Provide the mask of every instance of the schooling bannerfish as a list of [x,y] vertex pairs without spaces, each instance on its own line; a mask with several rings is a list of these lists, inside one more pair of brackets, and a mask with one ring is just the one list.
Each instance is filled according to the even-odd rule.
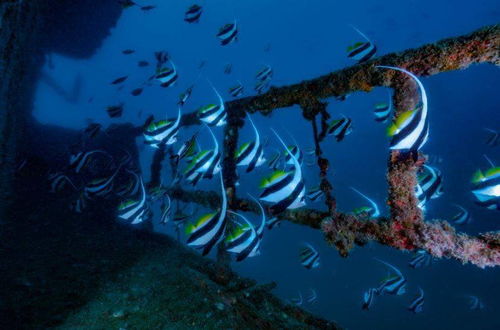
[[474,175],[471,182],[473,186],[471,190],[476,200],[475,199],[476,204],[491,210],[500,210],[500,167],[495,166],[489,158],[485,156],[488,161],[491,165],[491,167],[483,173],[481,170],[477,170]]
[[358,61],[360,63],[367,61],[373,57],[376,54],[377,48],[373,42],[363,33],[355,27],[351,27],[360,35],[366,40],[363,42],[357,42],[347,48],[348,53],[348,57]]
[[140,177],[139,183],[140,181],[141,197],[138,199],[131,199],[124,202],[119,205],[118,210],[118,218],[126,221],[133,225],[138,224],[145,220],[144,214],[145,215],[147,207],[146,206],[146,193],[143,182],[142,177]]
[[428,200],[433,199],[440,197],[443,193],[442,180],[442,176],[440,171],[428,165],[423,165],[423,172],[417,176],[418,183],[416,187],[416,197],[418,198],[419,202],[418,206],[423,209]]
[[399,150],[407,152],[412,151],[418,151],[427,142],[429,133],[429,124],[427,118],[428,107],[427,94],[420,80],[412,73],[404,69],[390,66],[377,66],[377,68],[383,68],[390,69],[402,72],[410,76],[416,82],[421,94],[421,104],[414,109],[398,114],[395,120],[388,129],[388,134],[391,138],[390,146],[390,150]]
[[168,204],[163,202],[160,208],[161,209],[161,213],[160,224],[165,225],[168,223],[171,217],[171,200],[169,196],[167,194],[166,196]]
[[335,137],[337,142],[341,141],[348,135],[352,132],[352,120],[349,118],[345,117],[340,119],[332,121],[329,125],[327,130],[327,134]]
[[205,150],[198,153],[192,160],[184,172],[184,176],[188,182],[194,185],[202,178],[210,179],[221,170],[220,162],[221,156],[218,143],[211,129],[207,126],[208,131],[211,135],[214,142],[214,150]]
[[224,46],[229,44],[237,40],[238,30],[236,21],[232,22],[234,23],[229,23],[220,28],[219,31],[216,36],[219,38],[221,45]]
[[127,80],[128,76],[122,76],[124,77],[120,77],[112,81],[111,84],[114,85],[120,84]]
[[319,267],[320,263],[319,258],[319,252],[315,249],[308,243],[305,243],[305,246],[301,249],[300,254],[300,259],[302,266],[303,266],[307,269],[311,269]]
[[209,213],[199,218],[196,223],[186,226],[186,232],[189,236],[187,240],[187,245],[195,247],[203,250],[202,254],[205,255],[209,253],[212,248],[224,238],[224,233],[226,229],[227,221],[226,215],[227,209],[227,199],[222,176],[222,172],[221,171],[220,178],[222,201],[221,209],[218,211],[213,213]]
[[[283,171],[277,170],[269,177],[262,180],[260,187],[264,189],[259,199],[273,204],[270,209],[274,215],[282,212],[287,209],[295,209],[305,205],[305,187],[302,175],[302,170],[300,165],[293,153],[290,153],[293,161],[293,169],[288,171]],[[273,130],[273,132],[279,140],[285,150],[288,150],[285,144],[279,135]]]
[[226,124],[226,120],[227,114],[225,109],[224,100],[214,86],[212,86],[213,89],[218,98],[219,102],[219,105],[211,104],[207,105],[203,107],[198,110],[198,116],[200,120],[206,123],[211,126],[222,126]]
[[242,95],[243,95],[244,89],[243,85],[239,82],[237,83],[239,84],[228,89],[229,94],[233,97],[238,97]]
[[371,199],[362,193],[358,190],[352,187],[349,187],[358,194],[365,199],[370,203],[371,207],[365,208],[363,208],[363,211],[368,214],[369,217],[371,218],[375,218],[380,216],[380,212],[378,207],[376,203]]
[[424,292],[420,287],[419,289],[419,293],[416,298],[412,301],[408,307],[408,310],[414,313],[419,313],[423,311],[424,297]]
[[384,261],[374,258],[379,262],[385,265],[394,271],[395,275],[390,277],[387,279],[383,280],[379,287],[377,289],[377,295],[385,294],[396,295],[400,295],[404,294],[406,290],[405,287],[407,282],[405,278],[399,269],[388,263]]
[[362,309],[365,310],[369,310],[370,308],[373,304],[375,297],[375,296],[377,293],[377,289],[373,288],[371,288],[364,292],[363,296]]
[[414,255],[410,261],[409,264],[410,267],[415,269],[423,267],[426,267],[430,265],[432,258],[430,254],[427,251],[423,250],[418,250]]
[[112,106],[108,106],[106,110],[110,118],[117,118],[122,116],[123,110],[123,104],[118,104],[120,105]]
[[178,107],[178,116],[176,121],[162,120],[158,122],[149,124],[143,133],[145,139],[145,143],[157,148],[163,145],[169,145],[174,144],[177,140],[177,133],[178,135],[180,121],[182,116],[180,107]]
[[489,146],[494,147],[500,145],[499,134],[499,132],[488,128],[484,128],[489,134],[488,139],[487,137],[486,144]]
[[310,294],[306,299],[307,302],[311,304],[315,302],[316,302],[317,298],[317,294],[315,290],[313,289],[311,289],[311,293]]
[[87,166],[90,162],[93,156],[99,154],[103,154],[109,156],[109,155],[106,151],[100,150],[93,150],[85,152],[81,151],[77,153],[70,156],[69,167],[69,169],[75,170],[75,173],[78,173]]
[[194,86],[190,86],[190,87],[186,89],[186,91],[181,94],[180,93],[178,105],[180,106],[184,106],[188,99],[191,97]]
[[203,11],[202,7],[196,4],[195,4],[191,6],[190,6],[185,13],[184,17],[184,21],[188,22],[189,23],[198,23]]
[[255,134],[255,140],[243,144],[237,151],[235,155],[236,163],[237,166],[246,166],[246,172],[248,173],[252,171],[257,167],[261,166],[265,161],[263,151],[263,147],[260,141],[260,135],[252,120],[250,115],[248,113],[247,116],[251,124]]
[[256,77],[257,80],[262,82],[263,81],[267,81],[271,79],[273,74],[273,70],[272,70],[271,66],[268,65],[266,66],[257,72]]
[[482,301],[476,296],[468,296],[469,300],[469,309],[472,310],[481,310],[485,307]]
[[456,224],[459,225],[469,224],[472,220],[470,214],[466,209],[461,206],[457,204],[453,204],[458,208],[459,208],[459,212],[452,217],[452,221]]
[[321,190],[319,186],[312,188],[307,192],[307,198],[313,202],[317,201],[318,200],[322,197],[324,196],[324,192]]

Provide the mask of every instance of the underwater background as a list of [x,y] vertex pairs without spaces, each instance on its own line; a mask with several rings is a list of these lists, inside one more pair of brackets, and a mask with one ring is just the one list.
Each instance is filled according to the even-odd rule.
[[[497,1],[458,2],[446,1],[231,1],[199,1],[204,10],[199,23],[187,24],[183,19],[186,8],[192,4],[185,1],[150,2],[158,7],[147,12],[128,7],[95,54],[89,59],[80,60],[50,53],[38,83],[33,114],[40,123],[81,130],[88,125],[89,119],[106,127],[113,123],[131,123],[141,126],[151,113],[157,118],[176,117],[178,95],[194,83],[194,92],[183,111],[190,112],[215,100],[208,78],[227,101],[233,98],[226,91],[240,81],[245,88],[245,95],[252,95],[256,72],[267,64],[273,68],[272,86],[281,86],[316,77],[355,64],[346,57],[345,48],[358,38],[350,23],[363,31],[378,46],[377,56],[414,47],[447,37],[463,34],[487,24],[496,24],[500,16],[500,9]],[[324,318],[334,320],[348,329],[417,329],[423,328],[500,329],[498,316],[500,287],[498,268],[481,269],[452,260],[434,260],[429,267],[413,269],[407,265],[413,255],[374,244],[355,248],[348,258],[341,258],[335,249],[328,246],[318,231],[286,222],[265,233],[260,255],[231,265],[239,274],[266,283],[274,280],[278,285],[274,292],[285,301],[297,297],[299,292],[306,297],[312,288],[317,292],[317,301],[301,306]],[[429,98],[430,138],[422,151],[439,159],[435,165],[443,174],[444,196],[426,203],[426,219],[450,219],[456,212],[453,202],[462,205],[471,211],[472,222],[458,228],[469,233],[497,230],[499,225],[498,212],[482,209],[473,203],[469,183],[475,169],[488,166],[483,154],[500,163],[500,148],[486,145],[487,134],[483,128],[499,129],[498,100],[499,70],[487,64],[422,79]],[[338,144],[332,139],[322,145],[332,168],[330,175],[339,209],[348,213],[365,202],[348,187],[355,187],[375,199],[384,215],[389,213],[384,206],[387,193],[386,175],[388,142],[385,125],[373,121],[374,104],[388,101],[388,91],[380,88],[370,93],[354,93],[344,101],[329,100],[329,113],[349,116],[353,121],[353,132]],[[271,147],[280,147],[269,129],[274,127],[289,144],[295,139],[302,149],[314,147],[311,129],[297,108],[275,110],[270,118],[256,114],[252,117],[262,136],[269,138]],[[387,261],[401,269],[408,281],[406,295],[379,297],[369,311],[361,310],[362,294],[387,276],[387,269],[372,257]],[[154,51],[167,50],[178,71],[179,79],[173,88],[146,87],[140,96],[131,96],[130,91],[141,86],[153,73]],[[259,193],[257,182],[269,171],[263,166],[248,174],[240,172],[238,192],[240,196]],[[226,47],[221,47],[215,36],[219,27],[236,19],[239,27],[238,41]],[[300,265],[299,250],[306,241],[320,252],[320,267],[310,270]],[[140,151],[141,170],[144,177],[148,177],[154,149],[144,145],[141,137],[136,141]],[[406,309],[420,288],[425,291],[424,312],[415,315]],[[303,166],[304,176],[308,188],[319,185],[317,168]],[[120,118],[109,118],[106,107],[124,102],[124,112]],[[201,181],[197,189],[219,191],[218,179]],[[158,210],[155,210],[155,230],[176,237],[174,227],[158,225]],[[469,295],[478,296],[486,308],[479,310],[469,310]],[[246,125],[240,133],[240,142],[252,139],[254,132]],[[201,129],[200,144],[206,148],[211,145],[209,134]],[[110,84],[116,77],[129,76],[120,89]],[[180,132],[181,140],[190,137],[198,128],[189,128]],[[83,32],[79,39],[67,40],[69,46],[86,40]],[[324,209],[323,202],[308,203],[308,207]],[[215,135],[222,144],[222,128],[214,128]],[[224,66],[232,64],[232,74],[224,74]],[[152,65],[144,68],[136,64],[143,59]],[[169,168],[164,166],[163,178],[170,178]],[[124,49],[134,49],[134,54],[122,55]],[[207,61],[203,68],[198,69],[201,61]],[[248,214],[255,223],[258,217]],[[76,92],[69,99],[73,87]],[[54,87],[54,81],[63,91]]]

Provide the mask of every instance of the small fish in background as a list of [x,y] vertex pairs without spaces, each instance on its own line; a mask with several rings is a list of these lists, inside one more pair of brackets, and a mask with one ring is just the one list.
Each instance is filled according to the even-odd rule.
[[437,169],[428,165],[424,165],[421,173],[417,174],[417,179],[418,183],[416,187],[416,197],[418,198],[419,202],[418,206],[423,210],[428,200],[439,198],[443,193],[443,188],[442,184],[443,178],[441,172]]
[[415,298],[410,304],[408,307],[408,310],[414,313],[419,313],[423,311],[424,297],[424,292],[419,286],[419,293]]
[[281,160],[282,154],[277,149],[276,151],[273,155],[269,160],[267,164],[268,167],[273,170],[277,170],[280,166],[281,164]]
[[124,105],[122,104],[118,104],[120,105],[108,106],[106,110],[110,118],[116,118],[121,117],[123,113],[123,109]]
[[53,193],[57,193],[63,191],[67,185],[68,183],[74,190],[78,190],[77,188],[69,177],[62,173],[59,172],[48,175],[48,180],[50,184],[50,192]]
[[118,207],[118,218],[126,221],[133,225],[138,224],[142,222],[148,218],[147,214],[148,208],[146,204],[146,193],[142,177],[140,177],[141,198],[137,199],[131,199],[121,203]]
[[131,49],[124,49],[126,50],[122,50],[122,54],[126,55],[130,55],[135,53],[135,50]]
[[307,198],[313,202],[317,201],[318,200],[324,196],[324,192],[321,190],[319,186],[312,188],[308,191],[307,195]]
[[160,205],[161,213],[160,224],[162,225],[166,225],[169,221],[171,218],[171,200],[169,196],[167,195],[166,194],[167,202],[168,203],[163,202],[161,206]]
[[469,309],[472,310],[481,310],[485,308],[485,306],[483,302],[476,296],[467,296],[469,299]]
[[202,7],[196,4],[193,4],[193,5],[189,7],[185,13],[184,17],[184,21],[188,22],[189,23],[198,23],[203,11]]
[[194,86],[195,85],[191,85],[190,87],[186,89],[187,90],[180,94],[178,104],[180,106],[184,106],[188,99],[191,97]]
[[387,122],[390,116],[392,109],[392,104],[383,103],[379,103],[375,105],[374,113],[375,117],[375,121],[383,123]]
[[299,147],[295,140],[296,139],[293,139],[295,143],[296,144],[288,146],[288,150],[284,153],[285,159],[285,163],[288,165],[293,165],[294,163],[292,156],[293,155],[297,160],[299,164],[302,164],[304,157],[302,150]]
[[196,223],[187,225],[186,228],[186,234],[188,235],[187,244],[188,245],[196,248],[203,249],[202,255],[207,255],[216,244],[222,240],[227,224],[227,219],[226,215],[227,211],[227,200],[221,171],[220,178],[222,201],[220,209],[215,212],[206,214],[200,217]]
[[116,79],[111,82],[112,85],[117,85],[122,83],[126,81],[128,77],[129,76],[124,76],[120,77]]
[[130,0],[119,0],[118,2],[122,7],[124,9],[130,8],[131,7],[136,6],[138,5],[134,2]]
[[231,96],[236,98],[237,97],[242,96],[244,92],[244,88],[242,84],[238,80],[238,85],[236,85],[232,87],[230,87],[228,91]]
[[216,37],[219,39],[222,46],[228,45],[234,42],[235,41],[237,41],[238,31],[237,24],[235,20],[233,23],[230,23],[226,24],[220,28],[218,34],[217,32]]
[[[157,61],[157,66],[156,73],[154,78],[160,82],[160,87],[167,88],[173,86],[177,80],[178,76],[175,65],[170,58],[167,52],[161,51],[155,53],[155,57]],[[163,65],[169,61],[172,66],[171,68]]]
[[246,115],[254,131],[255,135],[255,139],[251,142],[247,142],[241,145],[236,152],[234,157],[236,161],[236,166],[246,167],[246,173],[253,171],[256,167],[260,167],[266,161],[264,155],[263,151],[263,147],[260,140],[260,135],[249,114]]
[[141,6],[140,8],[141,10],[147,12],[145,11],[150,11],[156,8],[156,6],[154,5],[148,5],[144,6]]
[[278,218],[279,217],[272,217],[266,221],[266,225],[269,230],[273,229],[276,226],[280,226],[283,220]]
[[308,243],[305,243],[304,247],[300,250],[300,259],[302,266],[303,266],[307,269],[311,269],[319,267],[320,263],[320,256],[318,251]]
[[365,62],[369,60],[376,54],[377,48],[371,41],[368,37],[355,27],[353,25],[352,28],[361,36],[366,40],[362,42],[357,42],[347,48],[348,58],[351,58],[361,63]]
[[491,166],[489,169],[484,172],[478,169],[473,176],[471,182],[473,186],[471,190],[475,198],[475,203],[480,206],[484,207],[490,210],[500,210],[500,167],[494,165],[494,164],[489,158],[485,156]]
[[295,297],[290,300],[291,303],[297,306],[301,306],[303,302],[303,298],[301,293],[300,290],[298,293],[298,297]]
[[100,196],[101,197],[107,195],[112,189],[112,185],[113,181],[121,169],[124,164],[120,164],[116,169],[112,175],[93,179],[86,185],[84,190],[86,198],[91,199],[96,196]]
[[85,135],[86,135],[91,138],[95,138],[102,128],[102,125],[98,123],[90,123],[84,130]]
[[198,131],[191,136],[191,138],[184,142],[177,152],[171,155],[170,159],[174,160],[177,165],[181,159],[187,158],[193,156],[196,152],[196,140],[199,133],[199,131]]
[[485,143],[489,146],[491,147],[495,147],[499,145],[500,145],[499,134],[499,132],[492,129],[486,128],[483,129],[489,133],[489,135]]
[[232,73],[232,65],[233,64],[229,63],[225,65],[224,70],[224,74],[228,75]]
[[427,118],[428,106],[427,95],[424,87],[420,80],[412,73],[404,69],[390,66],[377,66],[377,68],[382,68],[394,70],[402,72],[411,77],[416,83],[419,89],[421,98],[421,103],[416,106],[415,109],[398,114],[394,121],[388,128],[387,133],[391,138],[389,150],[399,150],[403,152],[412,152],[415,160],[418,156],[417,152],[427,142],[429,134],[429,124]]
[[363,207],[359,209],[355,210],[355,212],[353,212],[357,215],[361,215],[363,213],[364,213],[370,218],[376,218],[380,216],[380,211],[377,204],[371,199],[367,196],[362,193],[358,190],[353,187],[349,188],[358,194],[366,200],[367,200],[370,205],[370,207]]
[[413,256],[410,261],[409,264],[410,267],[416,269],[424,267],[428,267],[431,263],[432,257],[427,251],[423,250],[418,250]]
[[459,212],[454,215],[451,219],[455,224],[460,225],[470,224],[472,221],[472,219],[469,212],[463,207],[457,204],[452,204],[456,207],[459,208]]
[[259,95],[263,93],[264,93],[265,90],[269,88],[270,84],[270,81],[268,80],[264,80],[266,81],[261,81],[257,82],[254,88],[254,89]]
[[151,64],[147,61],[143,60],[137,62],[138,66],[139,67],[147,67]]
[[219,101],[218,105],[214,104],[210,104],[202,107],[198,109],[198,116],[201,121],[211,126],[224,126],[226,123],[227,112],[226,112],[223,98],[221,96],[215,87],[212,84],[212,88],[217,97]]
[[257,81],[266,81],[271,79],[273,75],[273,70],[271,66],[267,65],[257,72],[256,77]]
[[385,265],[389,268],[394,271],[395,275],[390,276],[382,281],[380,285],[377,289],[377,295],[385,294],[394,295],[403,295],[406,291],[406,279],[403,275],[399,269],[388,263],[376,258],[374,259]]
[[376,294],[377,296],[377,289],[373,288],[371,288],[364,292],[363,297],[362,306],[362,310],[369,310],[370,308],[373,304],[375,297]]
[[143,88],[137,88],[133,90],[132,89],[131,94],[133,96],[138,96],[142,94],[143,90]]
[[352,131],[352,121],[351,119],[344,116],[343,118],[336,120],[332,121],[329,125],[327,131],[327,135],[333,136],[335,137],[337,142],[340,142],[344,140],[345,136],[349,135]]
[[206,60],[202,60],[198,65],[198,70],[200,70],[206,66],[207,62]]
[[345,95],[335,96],[335,99],[338,101],[344,101],[351,95],[349,94],[343,94]]
[[68,169],[73,170],[77,173],[78,173],[83,169],[87,167],[91,161],[93,156],[97,155],[98,154],[103,154],[108,156],[111,157],[106,151],[100,150],[91,150],[86,152],[80,151],[70,155],[69,165]]
[[307,295],[306,301],[311,304],[315,303],[317,299],[317,295],[316,290],[312,289],[309,291],[311,291],[309,295],[308,297]]

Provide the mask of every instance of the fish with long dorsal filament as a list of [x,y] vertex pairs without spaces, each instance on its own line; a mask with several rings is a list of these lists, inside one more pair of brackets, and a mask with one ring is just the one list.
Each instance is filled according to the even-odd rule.
[[246,172],[248,173],[252,171],[257,167],[261,166],[265,161],[263,147],[260,141],[260,135],[254,123],[249,114],[246,114],[250,122],[255,134],[255,140],[243,144],[237,151],[235,155],[236,165],[239,166],[246,166]]
[[[362,213],[366,213],[370,218],[376,218],[380,216],[380,214],[381,214],[377,205],[374,201],[365,195],[355,188],[354,187],[350,187],[350,188],[370,203],[370,207],[364,208],[362,208]],[[355,209],[355,214],[361,214],[360,212],[356,212],[356,210]]]
[[157,122],[153,122],[148,125],[144,130],[143,135],[145,139],[145,143],[157,148],[163,145],[169,145],[174,144],[177,140],[177,135],[179,131],[180,123],[182,115],[181,111],[181,107],[178,107],[178,115],[176,121],[162,120]]
[[357,33],[365,39],[365,42],[357,42],[347,48],[348,53],[348,57],[358,61],[360,63],[367,61],[373,57],[376,53],[377,49],[376,45],[363,33],[360,30],[353,26],[351,26]]
[[220,41],[221,45],[224,46],[234,42],[235,41],[237,41],[238,31],[237,23],[236,20],[232,23],[230,23],[226,24],[219,29],[219,31],[216,36]]
[[471,223],[472,219],[468,210],[467,210],[463,207],[462,206],[457,204],[452,204],[459,209],[458,213],[455,214],[451,219],[454,223],[458,225],[462,225]]
[[373,288],[371,288],[366,291],[366,292],[363,293],[363,298],[362,307],[360,307],[364,310],[369,310],[372,305],[373,305],[375,297],[376,294],[377,296],[377,289]]
[[188,182],[194,185],[202,178],[210,179],[221,170],[220,163],[221,155],[219,151],[219,146],[217,140],[210,127],[206,126],[214,142],[214,149],[210,150],[204,150],[197,153],[193,158],[184,172],[184,176]]
[[198,111],[198,116],[201,121],[211,126],[222,126],[226,124],[226,119],[227,115],[223,98],[221,96],[215,87],[212,84],[212,88],[217,96],[220,104],[211,104],[201,107]]
[[307,269],[311,269],[319,267],[320,263],[320,257],[319,253],[312,245],[308,243],[304,243],[303,247],[300,251],[300,259],[302,266],[303,266]]
[[377,295],[385,294],[396,295],[403,295],[406,291],[405,286],[406,288],[406,279],[398,268],[386,262],[376,258],[373,258],[377,261],[385,265],[394,271],[395,275],[390,276],[382,281],[380,285],[377,289]]
[[189,7],[185,13],[184,17],[184,21],[185,21],[189,23],[198,23],[203,11],[202,7],[196,4],[194,4]]
[[429,266],[432,260],[432,257],[427,251],[420,249],[414,255],[410,261],[409,264],[410,267],[415,269]]
[[443,181],[441,173],[438,169],[427,165],[424,165],[421,173],[417,177],[418,183],[416,187],[416,196],[419,201],[418,206],[423,210],[427,202],[431,199],[439,198],[443,193],[442,181]]
[[218,243],[223,240],[227,222],[226,211],[227,213],[227,199],[223,181],[222,172],[220,172],[220,179],[222,199],[222,204],[220,210],[202,216],[193,224],[186,225],[186,233],[188,236],[187,245],[203,250],[202,254],[204,255],[208,254],[213,247]]
[[[263,179],[260,186],[264,190],[260,195],[259,199],[273,204],[270,209],[273,214],[277,214],[282,212],[287,209],[295,209],[305,205],[305,185],[303,179],[301,167],[296,157],[291,152],[290,154],[293,161],[292,169],[287,171],[277,170],[268,177]],[[282,145],[285,150],[289,150],[286,145],[278,134],[273,130],[272,130]]]
[[143,222],[146,218],[147,209],[146,202],[147,195],[145,189],[143,182],[142,177],[140,177],[140,190],[141,194],[139,199],[130,199],[126,201],[121,203],[118,207],[118,218],[125,220],[134,225]]
[[414,313],[419,313],[423,311],[424,297],[424,292],[419,286],[419,293],[415,298],[410,304],[408,307],[408,310]]

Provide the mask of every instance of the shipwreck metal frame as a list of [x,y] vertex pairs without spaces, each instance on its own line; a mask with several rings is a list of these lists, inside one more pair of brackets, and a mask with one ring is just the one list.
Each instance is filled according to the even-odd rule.
[[[327,177],[330,162],[323,155],[321,144],[329,117],[325,98],[342,96],[359,91],[369,92],[375,87],[389,87],[394,90],[393,99],[395,114],[413,108],[419,97],[415,84],[404,75],[395,71],[376,69],[376,65],[387,65],[405,68],[418,76],[429,76],[443,72],[464,69],[475,63],[490,63],[498,66],[500,62],[500,27],[496,25],[482,28],[467,35],[443,40],[399,53],[393,53],[310,80],[278,88],[272,87],[265,94],[238,99],[225,104],[228,115],[224,131],[224,145],[222,167],[229,207],[234,210],[259,212],[255,202],[237,197],[235,182],[237,177],[234,156],[238,144],[239,130],[243,127],[246,113],[260,112],[264,116],[269,115],[275,109],[299,105],[304,118],[311,123],[315,144],[317,164],[320,171],[320,187],[325,194],[326,212],[305,208],[290,210],[278,215],[280,219],[322,230],[327,241],[338,249],[342,256],[346,256],[355,244],[362,245],[371,240],[403,250],[424,249],[433,256],[455,258],[464,263],[470,262],[481,268],[500,265],[500,232],[491,232],[473,236],[455,232],[454,228],[445,221],[425,222],[414,192],[417,183],[416,173],[426,160],[421,153],[418,161],[404,153],[393,151],[389,153],[387,178],[389,187],[387,203],[390,209],[390,216],[369,220],[357,217],[352,214],[338,212],[332,186]],[[182,201],[198,203],[208,207],[217,208],[220,204],[220,196],[215,192],[184,190],[178,185],[168,190],[171,196]],[[187,126],[200,124],[195,112],[183,116],[181,124]],[[165,150],[159,149],[155,158],[162,162]],[[155,171],[159,171],[162,165],[153,164]],[[159,180],[159,172],[151,176]]]

